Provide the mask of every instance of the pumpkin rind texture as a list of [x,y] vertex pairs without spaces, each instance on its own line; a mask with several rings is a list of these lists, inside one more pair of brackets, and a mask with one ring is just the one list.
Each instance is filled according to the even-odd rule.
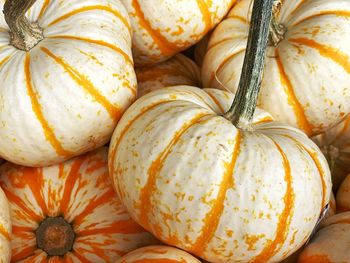
[[300,247],[306,241],[314,227],[324,206],[329,202],[331,190],[330,172],[324,157],[316,145],[299,130],[273,121],[270,115],[258,109],[255,116],[253,130],[248,132],[239,130],[221,115],[230,108],[234,95],[220,90],[203,90],[186,85],[157,90],[142,97],[128,109],[122,118],[112,138],[109,155],[109,168],[114,180],[115,187],[123,203],[134,219],[163,242],[183,249],[210,262],[276,262],[286,258]]
[[236,1],[232,0],[169,0],[121,0],[129,12],[130,18],[134,33],[133,40],[133,53],[135,60],[137,66],[152,64],[163,61],[182,51],[196,43],[222,19]]
[[[2,82],[0,93],[0,155],[11,162],[27,166],[44,166],[61,162],[101,146],[107,143],[122,113],[136,99],[136,81],[131,52],[131,28],[126,10],[119,0],[66,0],[62,1],[44,0],[37,0],[27,15],[31,21],[37,21],[44,31],[45,38],[28,52],[24,52],[9,44],[10,38],[3,14],[0,15],[0,78]],[[2,10],[4,0],[0,4]]]
[[138,93],[139,97],[154,90],[166,87],[180,85],[201,86],[200,70],[198,66],[189,58],[182,54],[178,54],[170,59],[164,62],[147,67],[136,69],[136,73],[138,82]]
[[[113,262],[127,253],[143,246],[157,244],[155,238],[132,220],[119,200],[114,190],[108,174],[107,158],[108,148],[102,148],[59,165],[42,168],[28,168],[8,163],[4,164],[0,169],[0,184],[8,198],[11,206],[11,214],[13,226],[12,243],[12,261],[17,262],[23,260],[27,262],[53,262],[53,260],[64,260],[68,262]],[[35,231],[45,218],[62,216],[72,226],[76,236],[74,242],[73,249],[60,258],[56,257],[49,258],[45,252],[37,247],[37,243]]]
[[10,239],[12,224],[11,226],[10,211],[9,204],[7,199],[4,193],[0,187],[0,262],[7,263],[9,263],[11,259],[11,246]]
[[[301,1],[284,1],[281,8],[277,21],[287,29],[284,39],[279,42],[276,47],[272,45],[268,46],[260,96],[258,106],[270,113],[278,120],[299,128],[306,132],[310,136],[318,134],[328,129],[341,121],[350,111],[350,22],[350,2],[342,0],[311,0]],[[211,37],[202,70],[204,88],[213,88],[228,89],[235,93],[238,86],[244,57],[249,29],[249,23],[251,0],[242,0],[231,10],[227,18],[217,26]]]
[[337,190],[342,182],[350,172],[350,115],[344,121],[332,128],[321,134],[317,136],[313,137],[313,139],[320,148],[327,159],[332,173],[333,188]]
[[139,262],[166,263],[175,263],[179,262],[188,263],[200,263],[200,261],[191,255],[181,250],[172,247],[162,246],[150,246],[148,247],[140,248],[126,255],[122,258],[117,261],[117,263],[135,263]]
[[350,211],[350,174],[349,174],[342,183],[339,188],[337,194],[336,198],[337,210],[339,212],[343,212]]
[[327,219],[322,226],[310,243],[309,243],[301,254],[298,260],[298,263],[328,263],[349,262],[350,254],[349,248],[350,238],[350,212],[347,212],[338,214]]

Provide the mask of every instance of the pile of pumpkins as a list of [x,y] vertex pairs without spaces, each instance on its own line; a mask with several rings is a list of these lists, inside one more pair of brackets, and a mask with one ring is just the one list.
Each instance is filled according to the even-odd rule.
[[350,83],[350,1],[334,0],[193,0],[0,0],[0,70],[0,196],[0,262],[117,262],[121,263],[270,262],[350,262]]

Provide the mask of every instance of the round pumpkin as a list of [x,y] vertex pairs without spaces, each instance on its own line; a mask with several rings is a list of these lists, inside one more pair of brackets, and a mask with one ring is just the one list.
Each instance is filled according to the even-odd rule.
[[147,67],[136,69],[136,73],[138,82],[138,95],[141,96],[154,90],[169,86],[182,85],[186,85],[199,86],[201,83],[200,74],[200,70],[196,64],[189,58],[182,54],[178,54],[170,59],[164,62]]
[[[341,0],[316,0],[318,1],[308,0],[304,1],[284,1],[280,10],[276,8],[275,38],[270,40],[266,56],[264,75],[258,105],[273,115],[277,120],[282,121],[303,130],[310,136],[326,131],[339,122],[350,112],[350,44],[350,25],[349,21],[350,13],[350,2]],[[219,24],[212,34],[202,69],[203,84],[205,88],[230,89],[233,93],[237,89],[246,48],[246,43],[249,30],[251,0],[242,0],[236,4],[224,21]]]
[[0,187],[0,262],[7,263],[9,263],[11,258],[11,252],[10,239],[11,229],[10,210],[8,201],[4,193]]
[[151,64],[163,61],[196,43],[220,21],[226,14],[236,0],[213,0],[209,1],[203,0],[185,0],[175,1],[153,0],[121,0],[125,6],[129,13],[132,26],[134,31],[133,42],[133,53],[135,60],[136,66]]
[[191,255],[181,250],[172,247],[162,246],[150,246],[148,247],[141,248],[129,253],[117,261],[117,263],[148,263],[146,262],[155,263],[178,263],[182,262],[187,263],[200,263],[200,261]]
[[[5,6],[5,15],[0,14],[0,77],[3,87],[0,91],[0,155],[11,162],[28,166],[43,166],[60,162],[101,146],[108,142],[115,127],[122,113],[136,99],[136,80],[131,53],[131,28],[126,10],[119,0],[91,0],[87,1],[75,0],[54,1],[50,0],[8,0]],[[4,7],[4,1],[0,0],[1,11]],[[21,38],[23,32],[25,38]]]
[[331,170],[334,190],[337,190],[342,182],[350,172],[350,115],[344,121],[332,128],[321,134],[317,136],[313,137],[313,139],[320,148],[327,159]]
[[350,257],[349,242],[350,244],[350,212],[346,212],[335,215],[329,218],[323,223],[322,227],[301,254],[298,259],[298,263],[329,263],[348,262]]
[[0,184],[10,202],[13,227],[12,241],[12,261],[39,262],[114,262],[123,255],[139,247],[156,243],[155,239],[141,227],[132,220],[120,202],[113,188],[108,173],[107,158],[108,148],[102,148],[95,151],[55,166],[40,168],[28,168],[8,163],[4,164],[0,169]]
[[273,121],[267,113],[257,110],[252,131],[247,131],[239,129],[221,115],[230,108],[234,95],[220,90],[202,90],[197,88],[177,86],[158,90],[142,97],[131,106],[122,117],[112,138],[109,156],[110,171],[121,200],[134,219],[166,244],[179,247],[210,262],[277,262],[287,257],[299,248],[307,239],[314,227],[323,208],[329,201],[331,189],[330,172],[324,157],[316,145],[303,133],[298,130]]
[[336,197],[337,211],[340,212],[350,211],[350,174],[349,174],[342,183],[339,188]]

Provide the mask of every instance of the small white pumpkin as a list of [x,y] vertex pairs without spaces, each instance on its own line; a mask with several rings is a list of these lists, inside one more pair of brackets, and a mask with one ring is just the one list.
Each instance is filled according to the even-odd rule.
[[[4,14],[0,13],[0,77],[1,81],[0,98],[0,155],[5,159],[15,163],[27,166],[43,166],[60,162],[96,148],[107,143],[122,113],[136,99],[136,80],[131,53],[131,28],[126,10],[119,0],[8,0],[8,9],[4,10],[11,28],[6,24]],[[0,0],[0,9],[4,9],[4,0]],[[18,37],[24,32],[25,38]],[[12,10],[17,3],[17,10]]]

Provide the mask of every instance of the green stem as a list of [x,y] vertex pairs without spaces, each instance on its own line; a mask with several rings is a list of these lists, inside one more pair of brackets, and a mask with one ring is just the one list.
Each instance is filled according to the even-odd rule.
[[44,38],[43,34],[43,30],[40,28],[39,24],[35,22],[31,22],[26,18],[25,14],[32,6],[37,0],[6,0],[4,7],[4,16],[7,23],[10,29],[11,45],[21,50],[28,51],[39,43]]
[[251,130],[252,121],[257,103],[261,82],[265,59],[266,49],[269,36],[269,31],[272,15],[272,9],[274,0],[255,0],[254,2],[247,47],[240,81],[237,93],[230,109],[224,116],[240,129]]

